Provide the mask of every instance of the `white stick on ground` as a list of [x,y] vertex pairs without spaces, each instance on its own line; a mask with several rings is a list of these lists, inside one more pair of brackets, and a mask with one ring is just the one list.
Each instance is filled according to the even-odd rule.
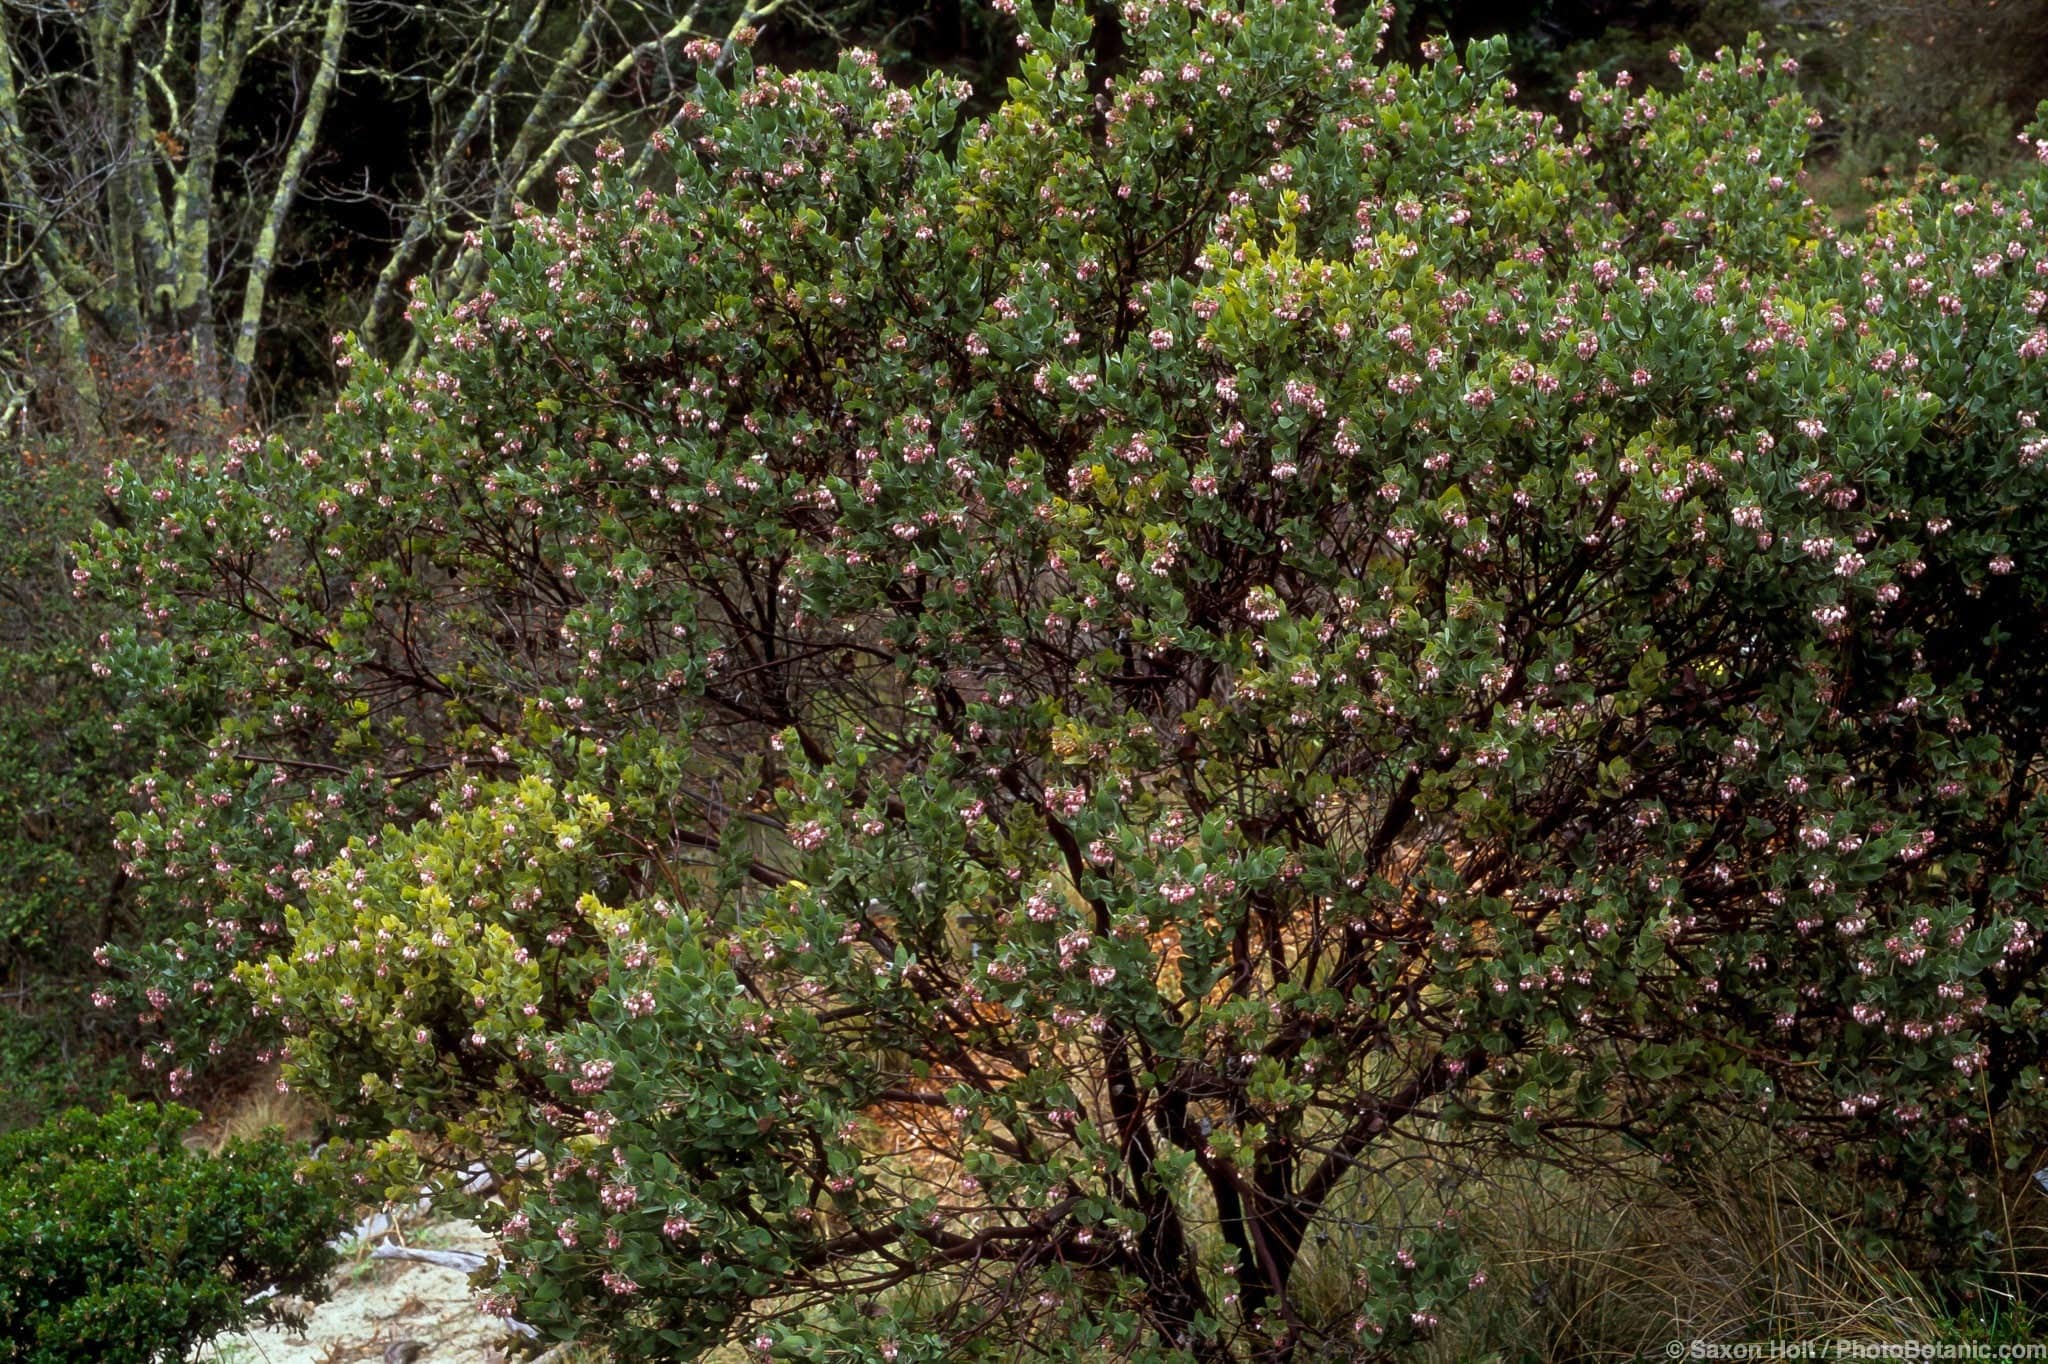
[[377,1260],[405,1260],[437,1265],[473,1274],[490,1262],[490,1257],[479,1253],[463,1251],[450,1251],[414,1248],[387,1242],[376,1245],[370,1252],[370,1258]]

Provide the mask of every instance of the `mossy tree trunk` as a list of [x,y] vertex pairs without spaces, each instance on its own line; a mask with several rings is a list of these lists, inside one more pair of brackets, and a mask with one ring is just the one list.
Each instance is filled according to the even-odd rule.
[[358,190],[386,214],[393,232],[367,297],[353,302],[366,337],[402,347],[395,305],[411,279],[424,275],[445,291],[474,275],[484,237],[507,220],[564,155],[644,111],[646,102],[688,75],[691,39],[727,44],[736,30],[773,14],[784,0],[606,0],[567,8],[550,0],[465,0],[450,4],[350,4],[348,0],[203,0],[168,7],[143,0],[96,0],[51,12],[0,0],[0,295],[33,323],[39,343],[12,357],[0,409],[18,413],[46,375],[39,398],[91,426],[105,422],[104,362],[167,342],[190,364],[193,402],[240,420],[262,388],[261,353],[278,270],[326,150],[338,145],[331,111],[351,84],[411,98],[424,81],[430,130],[409,126],[389,130],[423,151],[412,170]]

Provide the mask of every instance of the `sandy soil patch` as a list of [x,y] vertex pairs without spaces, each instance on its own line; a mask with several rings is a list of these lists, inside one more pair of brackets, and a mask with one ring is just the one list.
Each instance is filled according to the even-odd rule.
[[[479,1313],[465,1273],[427,1263],[362,1260],[344,1264],[335,1277],[333,1298],[313,1310],[303,1337],[275,1327],[224,1337],[195,1357],[195,1364],[386,1364],[433,1364],[503,1364],[508,1339],[500,1322]],[[471,1222],[446,1222],[411,1230],[407,1243],[439,1249],[493,1253],[495,1243]],[[416,1354],[405,1350],[406,1341],[418,1346]]]

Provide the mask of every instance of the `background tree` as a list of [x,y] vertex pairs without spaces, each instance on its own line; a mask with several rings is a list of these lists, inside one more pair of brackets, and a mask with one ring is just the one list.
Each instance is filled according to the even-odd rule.
[[[6,188],[7,269],[15,314],[46,335],[57,371],[87,415],[96,419],[94,355],[172,338],[188,349],[207,398],[239,412],[253,381],[273,280],[288,251],[310,249],[294,228],[307,200],[354,199],[380,219],[362,331],[373,339],[389,325],[410,279],[462,278],[466,235],[503,225],[565,151],[663,101],[697,40],[712,60],[733,30],[771,17],[781,0],[708,7],[633,0],[559,8],[544,0],[496,0],[428,5],[362,0],[200,0],[190,5],[114,0],[72,5],[13,0],[0,8],[0,178]],[[345,214],[336,225],[365,227],[362,217]],[[342,152],[349,141],[389,142]]]
[[[732,1338],[787,1357],[996,1357],[1291,1358],[1397,1349],[1477,1283],[1455,1209],[1504,1149],[1593,1162],[1628,1142],[1681,1166],[1739,1121],[1855,1172],[1862,1228],[1970,1283],[2016,1271],[2006,1159],[2041,1140],[2043,579],[2048,177],[1993,188],[1935,176],[1847,234],[1797,187],[1811,110],[1757,47],[1677,61],[1674,91],[1584,82],[1578,135],[1506,100],[1500,47],[1404,69],[1303,3],[1240,10],[1127,9],[1117,69],[1090,69],[1091,25],[1073,6],[1024,24],[1025,65],[995,116],[960,127],[957,82],[900,90],[858,54],[829,77],[730,68],[651,141],[665,169],[646,184],[616,141],[505,239],[475,295],[428,309],[417,366],[349,352],[356,379],[317,438],[241,442],[177,480],[116,479],[132,528],[108,533],[91,570],[221,680],[236,709],[195,777],[160,784],[121,840],[139,874],[185,898],[206,932],[155,962],[167,1016],[234,980],[287,1031],[291,1071],[411,1178],[419,1161],[489,1159],[506,1178],[504,1304],[559,1336],[601,1328],[621,1358],[668,1358]],[[1339,1256],[1356,1287],[1333,1305],[1302,1292],[1306,1266]],[[1370,1229],[1347,1221],[1340,1190],[1404,1191]]]

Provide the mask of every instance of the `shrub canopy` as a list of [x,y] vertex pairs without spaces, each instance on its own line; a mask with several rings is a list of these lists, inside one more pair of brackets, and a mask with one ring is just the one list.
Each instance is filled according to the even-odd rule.
[[286,1308],[295,1299],[322,1302],[336,1254],[327,1243],[345,1220],[344,1198],[330,1172],[299,1173],[301,1151],[277,1136],[232,1143],[214,1157],[184,1147],[180,1136],[199,1116],[186,1108],[120,1104],[102,1115],[75,1108],[40,1126],[0,1136],[0,1360],[30,1364],[88,1364],[115,1359],[146,1364],[179,1364],[198,1346],[254,1320],[296,1320]]
[[[658,183],[629,181],[615,145],[502,243],[477,297],[416,304],[426,358],[400,373],[367,358],[317,441],[253,443],[153,487],[121,481],[137,529],[105,536],[95,568],[244,698],[205,769],[123,830],[130,859],[186,886],[216,948],[162,959],[160,1008],[237,979],[290,1036],[291,1071],[371,1134],[429,1135],[506,1169],[504,1306],[559,1336],[602,1327],[622,1359],[670,1359],[730,1337],[775,1357],[1015,1357],[1232,1358],[1395,1348],[1477,1281],[1455,1233],[1463,1170],[1494,1140],[1573,1158],[1623,1139],[1677,1162],[1736,1115],[1857,1173],[1869,1226],[1968,1260],[1997,1251],[2000,1159],[2042,1139],[2043,590],[2048,178],[1999,187],[1937,177],[1842,234],[1799,191],[1808,110],[1757,46],[1679,63],[1677,94],[1584,84],[1576,135],[1514,105],[1491,47],[1413,69],[1373,64],[1372,35],[1280,3],[1124,6],[1113,64],[1074,5],[1022,23],[1023,71],[993,118],[959,127],[955,84],[894,88],[858,53],[828,76],[736,69],[681,110]],[[1346,1236],[1338,1306],[1303,1290],[1329,1230],[1364,1199],[1379,1239]]]

